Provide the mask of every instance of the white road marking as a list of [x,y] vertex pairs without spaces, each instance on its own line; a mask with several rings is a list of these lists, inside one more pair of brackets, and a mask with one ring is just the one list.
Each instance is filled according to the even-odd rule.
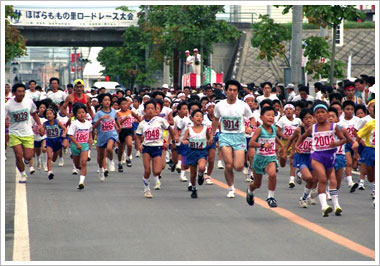
[[13,254],[13,261],[30,261],[30,245],[29,240],[28,217],[27,205],[26,188],[26,184],[20,184],[19,181],[21,175],[16,167],[16,175],[15,180],[16,184],[15,193],[15,204],[14,227],[14,231]]

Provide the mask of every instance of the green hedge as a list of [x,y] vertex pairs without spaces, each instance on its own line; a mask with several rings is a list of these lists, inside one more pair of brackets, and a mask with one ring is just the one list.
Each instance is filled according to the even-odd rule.
[[[346,21],[344,24],[344,28],[347,29],[374,29],[375,27],[375,22],[369,21],[362,22],[360,23],[353,21]],[[319,27],[313,24],[303,23],[302,28],[306,30],[311,29],[319,29]],[[286,23],[285,25],[290,31],[292,27],[292,23]]]

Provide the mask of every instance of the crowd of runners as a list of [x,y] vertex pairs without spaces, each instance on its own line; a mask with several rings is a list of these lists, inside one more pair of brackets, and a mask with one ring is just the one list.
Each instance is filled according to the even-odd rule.
[[[224,175],[229,189],[227,198],[235,198],[234,171],[243,171],[247,181],[246,200],[249,205],[255,205],[254,191],[261,187],[263,176],[267,179],[268,187],[267,203],[272,208],[277,207],[276,192],[276,174],[289,164],[289,188],[294,188],[296,184],[304,184],[304,190],[298,199],[300,207],[305,208],[319,200],[323,217],[332,212],[336,215],[341,215],[342,209],[338,199],[338,190],[347,189],[353,193],[356,189],[365,190],[365,182],[371,183],[371,203],[375,205],[375,77],[363,75],[354,80],[344,80],[333,87],[319,82],[314,84],[316,97],[309,95],[309,87],[290,84],[286,86],[264,82],[258,86],[230,80],[223,84],[209,84],[196,89],[191,88],[175,89],[165,84],[158,88],[145,87],[137,90],[120,89],[114,94],[108,93],[106,89],[94,87],[86,94],[84,81],[78,79],[62,89],[58,78],[51,78],[49,89],[45,91],[32,80],[27,83],[5,84],[6,147],[13,148],[17,167],[21,176],[19,183],[27,183],[28,176],[35,174],[35,168],[44,170],[48,179],[54,181],[54,167],[64,167],[63,153],[69,153],[72,160],[72,174],[79,175],[78,190],[84,190],[87,171],[87,162],[91,159],[90,152],[97,152],[98,177],[101,183],[114,171],[123,172],[125,167],[132,167],[132,150],[136,150],[135,157],[141,157],[144,168],[142,179],[144,197],[152,198],[150,181],[154,182],[154,190],[161,190],[161,179],[165,168],[172,172],[177,171],[179,180],[186,183],[192,199],[198,197],[198,187],[204,184],[211,185],[214,166],[224,169]],[[352,175],[353,170],[360,172],[360,179],[354,181]],[[341,184],[344,178],[348,186]],[[332,207],[327,203],[331,199]]]

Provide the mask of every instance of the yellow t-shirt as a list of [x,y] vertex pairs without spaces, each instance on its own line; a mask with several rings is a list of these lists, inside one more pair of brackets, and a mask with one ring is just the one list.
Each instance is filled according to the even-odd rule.
[[365,145],[368,147],[376,148],[375,147],[375,119],[371,121],[366,123],[363,128],[360,129],[357,134],[359,137],[365,141]]

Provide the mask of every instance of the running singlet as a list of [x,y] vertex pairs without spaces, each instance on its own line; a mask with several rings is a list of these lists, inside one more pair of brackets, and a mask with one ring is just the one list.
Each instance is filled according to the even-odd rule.
[[356,140],[356,138],[354,134],[355,126],[358,122],[361,119],[353,115],[352,119],[348,120],[344,119],[344,118],[339,121],[338,125],[343,126],[345,127],[348,133],[353,140]]
[[[345,144],[342,145],[337,147],[337,151],[336,154],[343,155],[345,155]],[[342,126],[338,124],[339,125],[337,125],[339,129],[341,129],[344,127]],[[335,137],[335,141],[339,141],[339,139],[336,135]]]
[[136,134],[140,136],[144,136],[144,140],[142,144],[145,146],[162,146],[163,144],[163,130],[165,129],[169,129],[169,124],[167,120],[161,117],[155,116],[157,117],[153,117],[150,121],[144,120],[140,122],[138,127],[136,131]]
[[119,122],[122,121],[124,122],[120,123],[122,129],[123,128],[128,128],[128,129],[132,128],[132,124],[134,121],[134,117],[132,115],[132,111],[128,110],[129,111],[123,112],[121,111],[117,112],[117,115]]
[[207,135],[207,127],[205,126],[204,125],[202,131],[198,133],[194,132],[194,131],[192,127],[189,128],[189,148],[192,149],[205,149],[207,145],[206,143]]
[[82,97],[81,99],[77,98],[77,96],[76,92],[74,92],[72,93],[73,97],[73,102],[68,104],[69,112],[70,114],[72,111],[72,105],[76,103],[81,103],[85,105],[87,105],[87,99],[86,95],[82,93]]
[[[298,147],[300,151],[300,154],[310,154],[311,152],[312,146],[312,142],[313,140],[311,135],[309,135],[301,144],[300,143]],[[301,126],[301,135],[303,135],[305,131],[304,127]]]
[[334,147],[330,147],[330,143],[334,142],[335,140],[335,123],[331,123],[330,130],[326,131],[322,131],[318,132],[317,129],[317,124],[314,124],[312,134],[313,138],[312,147],[312,151],[323,151],[337,149]]
[[268,148],[264,148],[260,147],[258,153],[259,154],[263,156],[276,156],[276,153],[275,148],[277,131],[275,126],[273,124],[272,127],[271,125],[273,133],[268,133],[261,124],[259,127],[260,129],[261,127],[261,133],[258,138],[257,142],[260,143],[265,143],[263,144],[270,143],[271,145],[272,146]]
[[56,119],[54,119],[54,122],[52,126],[51,124],[50,126],[49,121],[45,121],[44,124],[44,126],[46,130],[46,135],[48,139],[50,139],[57,138],[61,136],[61,129],[58,124],[58,120]]

